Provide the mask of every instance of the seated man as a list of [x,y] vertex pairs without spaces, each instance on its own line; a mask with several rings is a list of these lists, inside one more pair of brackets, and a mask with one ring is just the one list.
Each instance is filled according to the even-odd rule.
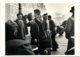
[[10,20],[11,21],[7,21],[5,25],[6,26],[5,29],[6,33],[5,31],[6,35],[6,43],[5,41],[6,47],[5,46],[6,49],[6,55],[34,55],[34,53],[32,51],[31,44],[30,46],[29,42],[21,39],[18,39],[16,35],[17,33],[17,24],[13,22]]

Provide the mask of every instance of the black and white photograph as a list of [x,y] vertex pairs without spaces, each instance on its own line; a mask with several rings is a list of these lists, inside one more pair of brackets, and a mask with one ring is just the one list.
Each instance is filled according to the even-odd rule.
[[75,37],[74,33],[75,35],[74,28],[75,30],[74,26],[75,20],[74,21],[75,13],[75,8],[74,3],[5,3],[5,55],[75,55],[75,42],[74,35]]

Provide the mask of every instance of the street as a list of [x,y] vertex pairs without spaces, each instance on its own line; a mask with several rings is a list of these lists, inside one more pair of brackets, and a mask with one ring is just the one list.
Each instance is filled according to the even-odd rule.
[[52,55],[64,55],[65,52],[67,48],[67,39],[65,38],[65,34],[63,34],[63,36],[58,37],[60,36],[56,36],[56,40],[59,46],[58,50],[54,52],[52,52]]
[[[51,54],[54,55],[64,55],[65,52],[67,48],[67,39],[65,37],[65,33],[61,36],[60,37],[57,33],[56,38],[56,40],[59,46],[58,50],[53,52],[52,50]],[[28,39],[29,39],[29,40],[26,40],[27,41],[31,42],[30,41],[31,36],[30,38],[30,34],[29,34],[25,37]]]

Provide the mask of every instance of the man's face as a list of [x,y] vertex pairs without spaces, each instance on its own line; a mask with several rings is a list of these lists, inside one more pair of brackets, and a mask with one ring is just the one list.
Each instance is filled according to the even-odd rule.
[[18,18],[19,19],[21,20],[22,19],[22,15],[19,15]]
[[34,17],[37,18],[39,18],[39,15],[36,13],[34,13]]

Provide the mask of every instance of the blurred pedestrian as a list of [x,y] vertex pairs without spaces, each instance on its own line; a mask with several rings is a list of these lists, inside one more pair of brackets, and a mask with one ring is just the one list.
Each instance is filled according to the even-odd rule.
[[58,45],[55,39],[56,34],[55,25],[54,21],[52,19],[51,15],[48,15],[49,25],[49,26],[51,33],[52,43],[53,47],[52,47],[54,52],[55,51],[56,51],[58,47]]

